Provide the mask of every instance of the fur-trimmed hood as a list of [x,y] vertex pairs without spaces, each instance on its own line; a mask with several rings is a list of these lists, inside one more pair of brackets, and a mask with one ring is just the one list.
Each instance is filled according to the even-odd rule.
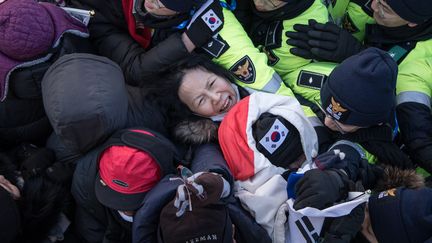
[[177,124],[174,129],[173,133],[176,140],[183,144],[194,145],[198,145],[217,141],[219,123],[214,122],[210,119],[204,118],[198,118],[196,119],[191,119],[182,121]]

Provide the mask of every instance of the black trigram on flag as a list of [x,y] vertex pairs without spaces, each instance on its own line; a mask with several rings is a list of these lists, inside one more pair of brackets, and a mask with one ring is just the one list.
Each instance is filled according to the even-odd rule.
[[318,233],[316,233],[314,228],[308,217],[304,216],[302,218],[294,222],[299,230],[303,236],[307,243],[313,243],[318,242],[319,237]]

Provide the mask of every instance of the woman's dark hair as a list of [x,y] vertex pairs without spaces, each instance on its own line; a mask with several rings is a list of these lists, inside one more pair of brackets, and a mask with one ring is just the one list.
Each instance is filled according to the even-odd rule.
[[234,82],[234,78],[230,72],[222,67],[214,63],[208,58],[203,55],[197,54],[192,54],[161,71],[159,75],[154,76],[153,79],[158,80],[148,87],[145,88],[148,99],[157,102],[160,107],[164,107],[165,109],[167,120],[167,126],[171,131],[179,122],[186,120],[191,120],[202,119],[192,113],[188,107],[181,101],[178,95],[178,92],[183,79],[187,71],[198,69],[202,69],[211,72],[232,82]]

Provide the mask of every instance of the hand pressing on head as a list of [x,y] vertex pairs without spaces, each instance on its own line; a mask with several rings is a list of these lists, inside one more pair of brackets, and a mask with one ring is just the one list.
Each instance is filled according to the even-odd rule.
[[347,176],[341,171],[334,169],[322,171],[318,169],[313,169],[306,172],[302,178],[296,183],[295,188],[296,199],[294,203],[294,209],[299,210],[305,207],[311,207],[321,209],[331,206],[336,202],[347,197],[348,190],[348,186]]
[[330,22],[324,24],[315,22],[312,18],[307,25],[299,24],[294,25],[294,31],[288,31],[285,33],[288,38],[286,43],[294,47],[289,50],[293,54],[308,59],[314,59],[322,61],[330,61],[339,63],[349,57],[358,53],[366,48],[354,37],[347,31]]

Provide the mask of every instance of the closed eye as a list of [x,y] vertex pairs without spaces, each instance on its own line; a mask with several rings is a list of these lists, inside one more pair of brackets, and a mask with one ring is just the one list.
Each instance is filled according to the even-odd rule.
[[198,102],[198,106],[201,106],[204,102],[204,97],[201,97]]

